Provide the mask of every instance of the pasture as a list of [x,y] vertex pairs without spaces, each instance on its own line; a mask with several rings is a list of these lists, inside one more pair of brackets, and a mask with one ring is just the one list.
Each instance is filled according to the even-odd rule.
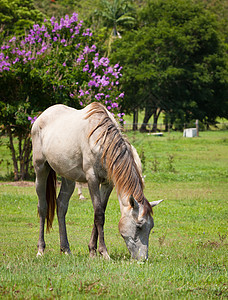
[[[76,191],[72,197],[66,219],[67,221],[68,236],[72,252],[71,256],[61,255],[59,249],[58,225],[55,217],[52,233],[46,235],[46,251],[44,257],[36,258],[39,224],[37,213],[37,198],[33,184],[13,185],[4,181],[0,183],[0,298],[5,299],[88,299],[92,298],[109,299],[114,298],[133,299],[224,299],[228,297],[227,284],[227,250],[228,240],[227,233],[228,207],[227,203],[228,193],[228,131],[213,131],[211,132],[200,132],[200,138],[183,138],[181,132],[165,133],[163,137],[155,137],[150,135],[130,132],[128,136],[131,143],[136,147],[143,163],[145,179],[145,194],[149,201],[165,199],[160,205],[154,208],[154,227],[150,235],[149,250],[149,260],[143,263],[131,260],[125,244],[118,231],[118,222],[120,218],[120,210],[115,190],[111,194],[106,212],[105,238],[111,261],[105,261],[98,256],[95,260],[89,258],[88,245],[93,223],[93,210],[87,188],[82,189],[87,200],[79,200]],[[0,159],[8,160],[9,156],[3,144],[0,150]],[[9,166],[0,172],[2,178],[8,171]]]

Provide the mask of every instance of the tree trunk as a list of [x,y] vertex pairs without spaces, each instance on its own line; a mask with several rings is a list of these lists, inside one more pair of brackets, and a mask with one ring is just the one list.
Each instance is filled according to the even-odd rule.
[[10,149],[12,157],[14,170],[14,180],[17,181],[19,180],[18,173],[18,166],[17,161],[15,148],[13,142],[13,137],[12,132],[10,126],[7,126],[7,132],[9,137],[9,141]]
[[153,117],[154,115],[154,120],[153,125],[152,132],[156,132],[157,130],[157,124],[159,116],[161,112],[161,109],[156,109],[154,112]]
[[18,135],[18,147],[17,151],[16,151],[12,132],[10,126],[7,126],[7,131],[9,139],[10,149],[13,163],[14,173],[14,179],[15,181],[27,179],[29,174],[29,168],[31,160],[31,152],[32,148],[31,144],[30,133],[26,133]]
[[[25,134],[24,136],[20,136],[19,139],[19,144],[21,148],[19,149],[20,157],[20,179],[23,180],[27,178],[28,176],[29,164],[31,160],[30,157],[31,149],[31,145],[30,134]],[[23,144],[23,148],[22,146]]]
[[31,151],[32,153],[32,145],[30,137],[30,133],[27,137],[25,145],[24,158],[25,165],[24,170],[24,178],[27,178],[29,174],[29,167],[32,160]]
[[141,124],[140,132],[147,132],[146,126],[147,126],[149,120],[153,114],[154,113],[154,109],[150,109],[147,105],[145,109],[145,114],[143,122],[142,126]]
[[136,109],[138,108],[134,109],[133,116],[133,131],[137,131],[138,129],[138,109]]

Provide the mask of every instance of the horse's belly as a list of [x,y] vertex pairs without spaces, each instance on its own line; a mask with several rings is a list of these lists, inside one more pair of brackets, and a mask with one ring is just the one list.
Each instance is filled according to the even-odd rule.
[[44,154],[49,164],[56,172],[58,174],[62,176],[71,180],[82,182],[86,182],[86,177],[85,173],[83,169],[83,156],[82,152],[80,148],[77,144],[71,145],[70,140],[66,141],[62,141],[54,140],[49,139],[49,140],[44,148],[45,148]]

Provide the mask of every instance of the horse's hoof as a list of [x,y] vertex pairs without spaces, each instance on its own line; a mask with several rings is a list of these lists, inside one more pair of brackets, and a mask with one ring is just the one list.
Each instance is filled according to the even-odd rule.
[[104,256],[103,254],[104,259],[109,260],[111,260],[110,256],[109,256],[107,252]]
[[38,258],[43,256],[44,255],[44,251],[42,250],[38,250],[38,252],[36,256]]
[[70,249],[60,249],[60,253],[63,254],[67,255],[71,255],[71,253]]
[[110,256],[109,256],[108,252],[100,252],[101,256],[106,260],[111,260]]
[[90,250],[89,254],[90,258],[96,258],[97,256],[96,250]]

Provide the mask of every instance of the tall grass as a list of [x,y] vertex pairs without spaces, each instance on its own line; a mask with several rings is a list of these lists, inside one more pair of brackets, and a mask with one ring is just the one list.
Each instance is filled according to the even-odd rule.
[[106,212],[105,238],[111,261],[105,261],[98,257],[92,260],[88,256],[88,244],[92,228],[93,218],[93,210],[87,189],[82,190],[88,199],[79,201],[76,193],[72,196],[67,216],[67,228],[72,252],[71,256],[60,255],[57,219],[54,219],[54,230],[46,236],[46,252],[43,258],[36,258],[39,223],[37,216],[37,198],[33,187],[13,186],[3,182],[0,188],[0,299],[86,299],[95,298],[108,299],[112,298],[133,299],[224,299],[227,297],[227,199],[228,192],[227,177],[228,155],[228,132],[202,132],[199,138],[191,139],[183,138],[181,133],[173,133],[160,137],[136,133],[129,133],[129,138],[140,153],[144,153],[145,194],[150,201],[163,198],[166,200],[154,209],[154,219],[155,225],[150,236],[149,259],[144,263],[132,261],[123,240],[118,233],[118,223],[120,216],[119,206],[115,190],[111,195]]

